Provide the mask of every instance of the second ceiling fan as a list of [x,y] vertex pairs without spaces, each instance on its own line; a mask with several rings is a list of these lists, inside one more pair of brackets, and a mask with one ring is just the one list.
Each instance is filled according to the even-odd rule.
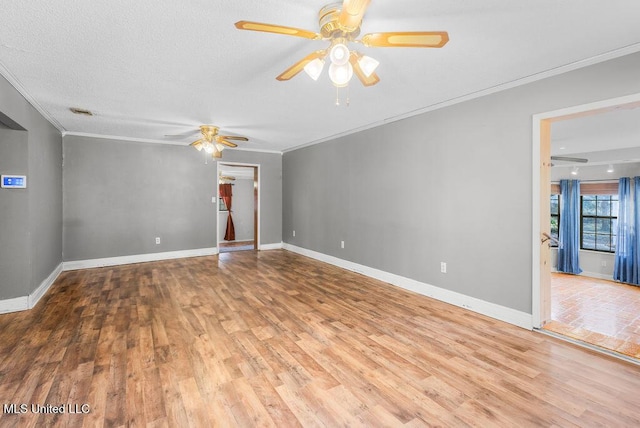
[[441,48],[450,40],[446,31],[369,33],[359,38],[361,21],[371,0],[345,0],[341,3],[332,3],[322,8],[319,13],[320,33],[292,27],[249,21],[240,21],[235,24],[237,29],[273,33],[315,40],[326,40],[331,43],[326,49],[316,50],[294,64],[276,78],[282,81],[291,79],[303,70],[316,81],[321,74],[327,55],[330,59],[329,76],[335,87],[345,87],[354,73],[365,87],[375,85],[380,80],[375,71],[378,61],[348,48],[348,43],[359,43],[366,47],[404,47]]
[[213,158],[221,158],[224,146],[231,147],[237,147],[237,144],[230,140],[241,141],[248,141],[248,138],[240,136],[218,135],[219,127],[211,125],[202,125],[200,128],[201,138],[190,144],[199,151],[204,149],[206,153],[211,154]]

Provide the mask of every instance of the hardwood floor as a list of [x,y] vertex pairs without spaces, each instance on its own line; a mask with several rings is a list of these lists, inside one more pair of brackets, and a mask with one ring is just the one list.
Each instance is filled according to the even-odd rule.
[[[280,427],[297,426],[640,426],[640,366],[588,351],[539,333],[531,332],[282,250],[226,253],[214,256],[65,272],[32,311],[0,315],[0,426],[273,426]],[[31,413],[31,405],[67,406],[64,414]],[[17,414],[6,413],[13,402]],[[20,415],[20,403],[30,407]]]
[[543,327],[548,330],[635,358],[640,359],[640,287],[577,275],[552,273],[551,288],[551,321]]

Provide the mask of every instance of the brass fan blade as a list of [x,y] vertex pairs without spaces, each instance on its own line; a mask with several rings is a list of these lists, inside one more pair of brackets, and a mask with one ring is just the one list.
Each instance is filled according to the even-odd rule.
[[282,81],[291,79],[301,71],[302,71],[307,64],[312,61],[319,58],[323,58],[326,54],[326,50],[320,50],[313,52],[301,60],[294,64],[278,76],[276,79]]
[[229,147],[237,147],[237,144],[234,143],[230,141],[226,140],[222,138],[215,140],[219,143],[225,145]]
[[359,28],[365,12],[371,0],[344,0],[341,12],[338,19],[338,25],[340,29],[346,32],[351,32],[355,31]]
[[310,39],[322,39],[322,35],[306,30],[297,28],[271,24],[246,21],[239,21],[235,23],[237,29],[246,30],[264,32],[280,34],[305,38]]
[[230,140],[245,141],[249,141],[247,137],[237,136],[222,136],[221,134],[220,138]]
[[200,139],[196,141],[195,141],[192,143],[190,145],[197,149],[199,151],[201,151],[203,148],[203,141],[204,140]]
[[386,33],[371,33],[363,36],[361,42],[368,47],[424,47],[439,48],[445,45],[449,41],[448,32],[390,32]]
[[352,50],[349,60],[352,66],[354,72],[358,78],[364,86],[372,86],[378,83],[380,79],[374,71],[368,78],[364,73],[358,61],[362,55]]

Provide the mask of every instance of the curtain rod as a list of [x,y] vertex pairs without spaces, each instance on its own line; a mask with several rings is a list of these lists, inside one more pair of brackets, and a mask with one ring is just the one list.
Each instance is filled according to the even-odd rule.
[[[590,180],[581,180],[577,179],[582,183],[583,182],[603,183],[617,183],[618,181],[618,179],[614,179],[598,180],[594,179]],[[559,180],[555,181],[551,181],[551,184],[559,184]]]

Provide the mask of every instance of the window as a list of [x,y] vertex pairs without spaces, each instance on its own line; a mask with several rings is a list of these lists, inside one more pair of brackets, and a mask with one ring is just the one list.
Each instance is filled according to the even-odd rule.
[[[550,232],[551,236],[557,240],[559,239],[559,224],[560,216],[559,201],[560,199],[558,194],[552,194],[550,203],[551,211],[551,223]],[[557,243],[552,240],[548,243],[553,247],[557,247]]]
[[581,249],[609,252],[615,252],[616,240],[618,206],[618,195],[583,195],[581,198]]

